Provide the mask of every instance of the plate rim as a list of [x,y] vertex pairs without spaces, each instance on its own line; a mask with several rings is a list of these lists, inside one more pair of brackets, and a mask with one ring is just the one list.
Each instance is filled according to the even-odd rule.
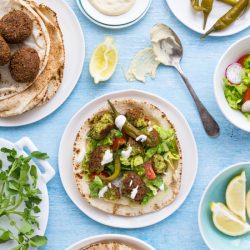
[[203,240],[209,249],[213,249],[212,247],[206,239],[203,229],[201,221],[201,212],[202,206],[204,202],[205,197],[208,191],[216,180],[218,178],[226,172],[231,170],[232,169],[239,167],[239,166],[248,165],[250,166],[250,161],[243,161],[245,162],[241,162],[233,164],[230,165],[220,171],[210,180],[202,194],[198,209],[198,222],[199,230]]
[[[223,60],[228,53],[235,47],[245,40],[249,39],[250,41],[250,34],[239,39],[229,46],[226,50],[222,55],[216,65],[213,76],[213,86],[214,94],[217,104],[218,105],[220,110],[226,119],[232,124],[236,127],[244,131],[249,132],[250,132],[250,120],[249,123],[249,128],[246,128],[240,124],[237,124],[236,120],[234,119],[229,115],[227,113],[222,107],[217,89],[218,82],[217,84],[216,79],[220,67]],[[238,110],[237,112],[239,112]]]
[[[87,103],[81,108],[77,111],[75,115],[71,118],[64,130],[63,135],[62,135],[58,152],[58,165],[61,182],[68,196],[75,205],[84,215],[101,224],[114,228],[123,228],[129,229],[142,228],[150,226],[156,224],[170,216],[174,213],[183,205],[191,191],[195,182],[197,176],[199,159],[198,150],[194,135],[185,117],[173,104],[157,95],[145,91],[134,89],[130,89],[126,90],[118,91],[113,91],[100,96],[91,101]],[[64,174],[63,173],[63,169],[61,161],[61,157],[63,150],[63,143],[70,127],[75,118],[86,108],[100,99],[112,95],[126,94],[130,92],[134,92],[133,93],[145,95],[148,97],[155,98],[163,102],[171,107],[181,118],[184,122],[189,135],[190,135],[194,149],[195,161],[194,166],[195,170],[193,176],[193,178],[190,183],[188,188],[185,193],[182,199],[177,206],[169,215],[158,218],[155,217],[154,222],[144,222],[144,224],[133,226],[128,226],[114,225],[108,222],[104,222],[95,217],[83,210],[81,206],[77,204],[77,202],[74,198],[70,196],[67,184],[64,183],[63,178]],[[160,212],[160,210],[154,213],[151,213],[151,215]],[[116,215],[108,214],[110,216],[114,216]],[[145,214],[148,215],[150,214]]]
[[[177,16],[173,10],[173,8],[172,8],[170,3],[169,5],[169,0],[164,0],[166,1],[168,6],[172,13],[175,17],[180,22],[185,26],[191,30],[201,35],[205,33],[203,33],[197,29],[186,23]],[[208,35],[210,37],[225,37],[234,35],[239,33],[249,28],[249,26],[247,26],[237,31],[229,32],[228,34],[224,34],[219,32],[217,33],[215,32]]]
[[[146,242],[140,239],[129,235],[121,234],[102,234],[100,235],[96,235],[88,237],[84,239],[77,241],[79,242],[74,243],[66,248],[65,250],[74,250],[75,247],[85,247],[89,245],[90,244],[95,244],[95,242],[91,243],[87,243],[88,245],[83,246],[80,244],[84,243],[88,242],[86,241],[98,240],[97,242],[101,241],[102,240],[109,240],[108,238],[110,238],[110,240],[119,240],[129,241],[139,244],[144,247],[147,247],[148,249],[155,250],[155,248],[154,248]],[[101,239],[98,239],[99,238]],[[81,246],[78,246],[79,245]]]
[[[78,31],[78,35],[80,38],[82,46],[83,53],[81,57],[81,63],[79,69],[75,77],[75,83],[70,91],[66,94],[64,98],[56,104],[54,108],[50,109],[49,104],[51,100],[40,107],[48,106],[47,109],[48,110],[45,115],[39,116],[34,119],[30,119],[29,116],[26,118],[22,119],[23,114],[27,114],[32,111],[39,113],[39,107],[38,106],[33,109],[28,111],[20,115],[3,118],[0,118],[0,127],[18,127],[33,124],[44,119],[49,116],[56,111],[65,103],[72,93],[78,83],[81,76],[86,56],[86,43],[82,27],[81,26],[80,22],[75,13],[68,3],[64,0],[54,0],[55,3],[56,1],[60,4],[64,5],[67,10],[71,13],[71,17],[74,21],[76,25]],[[13,121],[9,122],[8,119],[15,119],[15,118],[19,119],[20,117],[20,121]],[[39,0],[43,5],[44,1],[45,0]],[[53,95],[52,99],[55,97]]]
[[130,22],[124,24],[118,25],[110,25],[103,23],[100,22],[96,20],[87,13],[83,7],[80,1],[81,0],[76,0],[78,7],[83,15],[90,21],[98,26],[105,28],[116,30],[126,28],[131,26],[135,24],[140,21],[146,15],[150,8],[153,0],[150,0],[148,7],[145,10],[138,18]]

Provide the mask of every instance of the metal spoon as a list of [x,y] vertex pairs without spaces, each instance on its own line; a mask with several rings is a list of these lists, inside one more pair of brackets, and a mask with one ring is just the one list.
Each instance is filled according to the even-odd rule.
[[211,115],[204,106],[196,94],[190,83],[188,79],[185,75],[180,65],[180,62],[182,58],[183,52],[183,48],[180,40],[173,30],[167,26],[163,24],[156,24],[152,29],[150,35],[153,48],[157,61],[167,66],[171,66],[176,68],[179,73],[184,81],[190,93],[194,100],[200,115],[201,120],[203,124],[205,130],[208,135],[214,137],[219,135],[220,129],[217,123]]

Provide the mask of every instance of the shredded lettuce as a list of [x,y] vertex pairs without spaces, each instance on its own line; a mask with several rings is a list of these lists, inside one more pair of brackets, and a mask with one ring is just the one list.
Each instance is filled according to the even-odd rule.
[[155,196],[156,196],[160,187],[164,184],[164,190],[166,191],[167,189],[167,185],[163,183],[163,179],[159,177],[158,177],[154,180],[149,180],[146,178],[144,178],[144,181],[146,185],[150,190],[144,197],[141,204],[144,205],[145,205]]
[[250,55],[245,59],[243,64],[244,68],[249,69],[250,69]]
[[224,94],[230,107],[235,110],[238,110],[243,113],[248,120],[250,120],[250,114],[242,112],[241,109],[242,105],[244,101],[244,94],[246,90],[250,87],[250,70],[246,69],[244,69],[244,73],[242,75],[242,83],[238,85],[232,85],[225,77],[224,81],[225,85],[224,90]]
[[158,192],[159,189],[163,183],[164,183],[162,178],[160,177],[155,178],[157,179],[151,180],[150,180],[146,178],[143,179],[145,180],[143,180],[147,187],[152,191],[154,196],[156,196]]
[[89,184],[90,192],[90,196],[94,198],[98,198],[99,191],[105,186],[100,178],[101,177],[95,176],[94,180]]

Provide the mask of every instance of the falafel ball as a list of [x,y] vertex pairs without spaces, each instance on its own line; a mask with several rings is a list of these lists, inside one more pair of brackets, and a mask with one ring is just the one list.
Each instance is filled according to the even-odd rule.
[[149,132],[149,136],[151,140],[149,140],[151,141],[147,143],[147,146],[152,147],[156,147],[160,142],[160,137],[158,132],[154,129],[151,129],[153,130]]
[[123,177],[122,184],[122,193],[128,197],[132,199],[131,196],[133,190],[136,189],[137,191],[135,196],[133,200],[137,201],[138,202],[142,202],[145,196],[149,191],[149,190],[145,184],[140,176],[133,172],[126,172]]
[[35,80],[39,72],[40,59],[38,54],[37,51],[31,48],[22,48],[18,50],[17,50],[11,58],[11,59],[9,67],[11,75],[15,81],[22,83],[23,82],[31,82]]
[[19,10],[14,10],[8,13],[9,14],[4,15],[0,21],[0,33],[8,43],[13,44],[21,43],[24,41],[31,35],[33,27],[33,22],[31,18],[25,13]]
[[91,153],[89,162],[88,167],[90,173],[95,173],[100,174],[104,169],[104,165],[102,165],[102,163],[103,157],[105,153],[109,148],[108,146],[104,145],[103,146],[99,146]]
[[10,47],[8,45],[5,41],[3,37],[0,34],[0,66],[2,66],[8,63],[10,59],[11,55]]
[[148,124],[148,122],[144,113],[144,111],[143,109],[138,107],[139,108],[134,107],[136,108],[129,109],[126,113],[126,117],[131,124],[138,128],[143,128],[147,126]]

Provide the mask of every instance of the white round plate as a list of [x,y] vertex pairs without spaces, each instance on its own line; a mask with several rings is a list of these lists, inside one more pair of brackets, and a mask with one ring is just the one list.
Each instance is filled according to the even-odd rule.
[[57,109],[64,103],[71,93],[76,85],[82,71],[85,55],[85,43],[83,33],[79,22],[73,11],[71,9],[63,0],[37,0],[37,2],[42,3],[48,6],[57,13],[59,24],[63,34],[65,49],[65,66],[64,75],[62,83],[55,96],[46,104],[40,107],[35,108],[28,112],[21,115],[7,118],[0,118],[0,126],[4,127],[8,127],[19,126],[30,124],[38,121],[46,117],[52,113]]
[[77,250],[88,247],[94,244],[113,241],[122,243],[135,248],[136,249],[151,250],[155,250],[155,249],[146,243],[136,238],[124,235],[112,234],[107,234],[103,235],[100,235],[91,237],[80,241],[65,249],[68,250]]
[[[192,8],[191,4],[191,0],[166,0],[169,7],[178,20],[191,29],[201,34],[205,33],[203,29],[203,12],[197,12]],[[224,30],[217,32],[211,33],[210,36],[228,36],[239,32],[249,27],[250,23],[250,11],[248,10],[247,12],[234,22],[231,26]],[[214,6],[212,11],[208,19],[206,30],[210,29],[218,19],[224,15],[231,7],[223,3],[218,1],[214,1]]]
[[250,121],[239,111],[232,109],[229,105],[225,97],[224,93],[224,89],[225,83],[224,85],[223,79],[225,75],[226,68],[231,64],[235,62],[242,56],[246,54],[250,54],[250,35],[241,39],[232,45],[224,54],[219,61],[216,67],[214,75],[214,91],[217,103],[222,112],[227,119],[233,124],[237,127],[250,133]]
[[[196,176],[198,165],[198,160],[197,147],[191,130],[183,115],[171,104],[165,100],[159,97],[146,92],[135,90],[125,90],[127,91],[114,92],[100,97],[85,105],[71,120],[65,130],[61,140],[58,159],[59,159],[59,170],[62,183],[68,195],[78,208],[88,216],[94,220],[105,225],[118,228],[142,228],[157,223],[166,218],[176,211],[180,207],[187,197],[192,187]],[[84,121],[86,120],[99,110],[108,99],[120,99],[118,98],[136,99],[142,101],[146,101],[156,106],[166,114],[170,121],[174,124],[181,147],[183,156],[183,166],[181,187],[180,192],[173,203],[157,212],[135,217],[129,217],[117,216],[103,212],[95,208],[88,204],[81,195],[77,188],[73,173],[72,161],[73,155],[73,146],[77,134]]]
[[[42,200],[39,206],[41,211],[38,215],[37,213],[39,225],[40,228],[35,230],[35,234],[44,235],[47,225],[49,213],[49,200],[47,188],[46,184],[53,178],[55,174],[54,170],[47,160],[38,160],[39,165],[41,166],[45,173],[41,173],[40,169],[37,167],[38,176],[37,187],[41,190]],[[19,155],[28,156],[24,149],[27,148],[31,152],[38,150],[31,140],[27,136],[14,143],[10,142],[4,139],[0,138],[0,148],[5,147],[10,149],[15,148],[18,154]],[[15,247],[15,242],[11,241],[1,245],[1,250],[7,250],[11,249]],[[9,221],[6,220],[6,225],[4,221],[2,226],[2,223],[0,227],[8,227]],[[7,167],[9,163],[4,160],[3,163],[3,167]],[[1,159],[3,160],[5,155],[0,151]],[[32,160],[30,164],[36,165]],[[17,220],[16,222],[18,225],[19,223]]]
[[113,28],[114,29],[126,27],[131,25],[139,21],[147,12],[151,4],[152,0],[137,0],[135,4],[131,9],[130,11],[122,15],[118,16],[108,16],[103,14],[98,11],[90,4],[88,0],[77,0],[77,3],[79,7],[85,16],[90,20],[96,24],[103,27]]

